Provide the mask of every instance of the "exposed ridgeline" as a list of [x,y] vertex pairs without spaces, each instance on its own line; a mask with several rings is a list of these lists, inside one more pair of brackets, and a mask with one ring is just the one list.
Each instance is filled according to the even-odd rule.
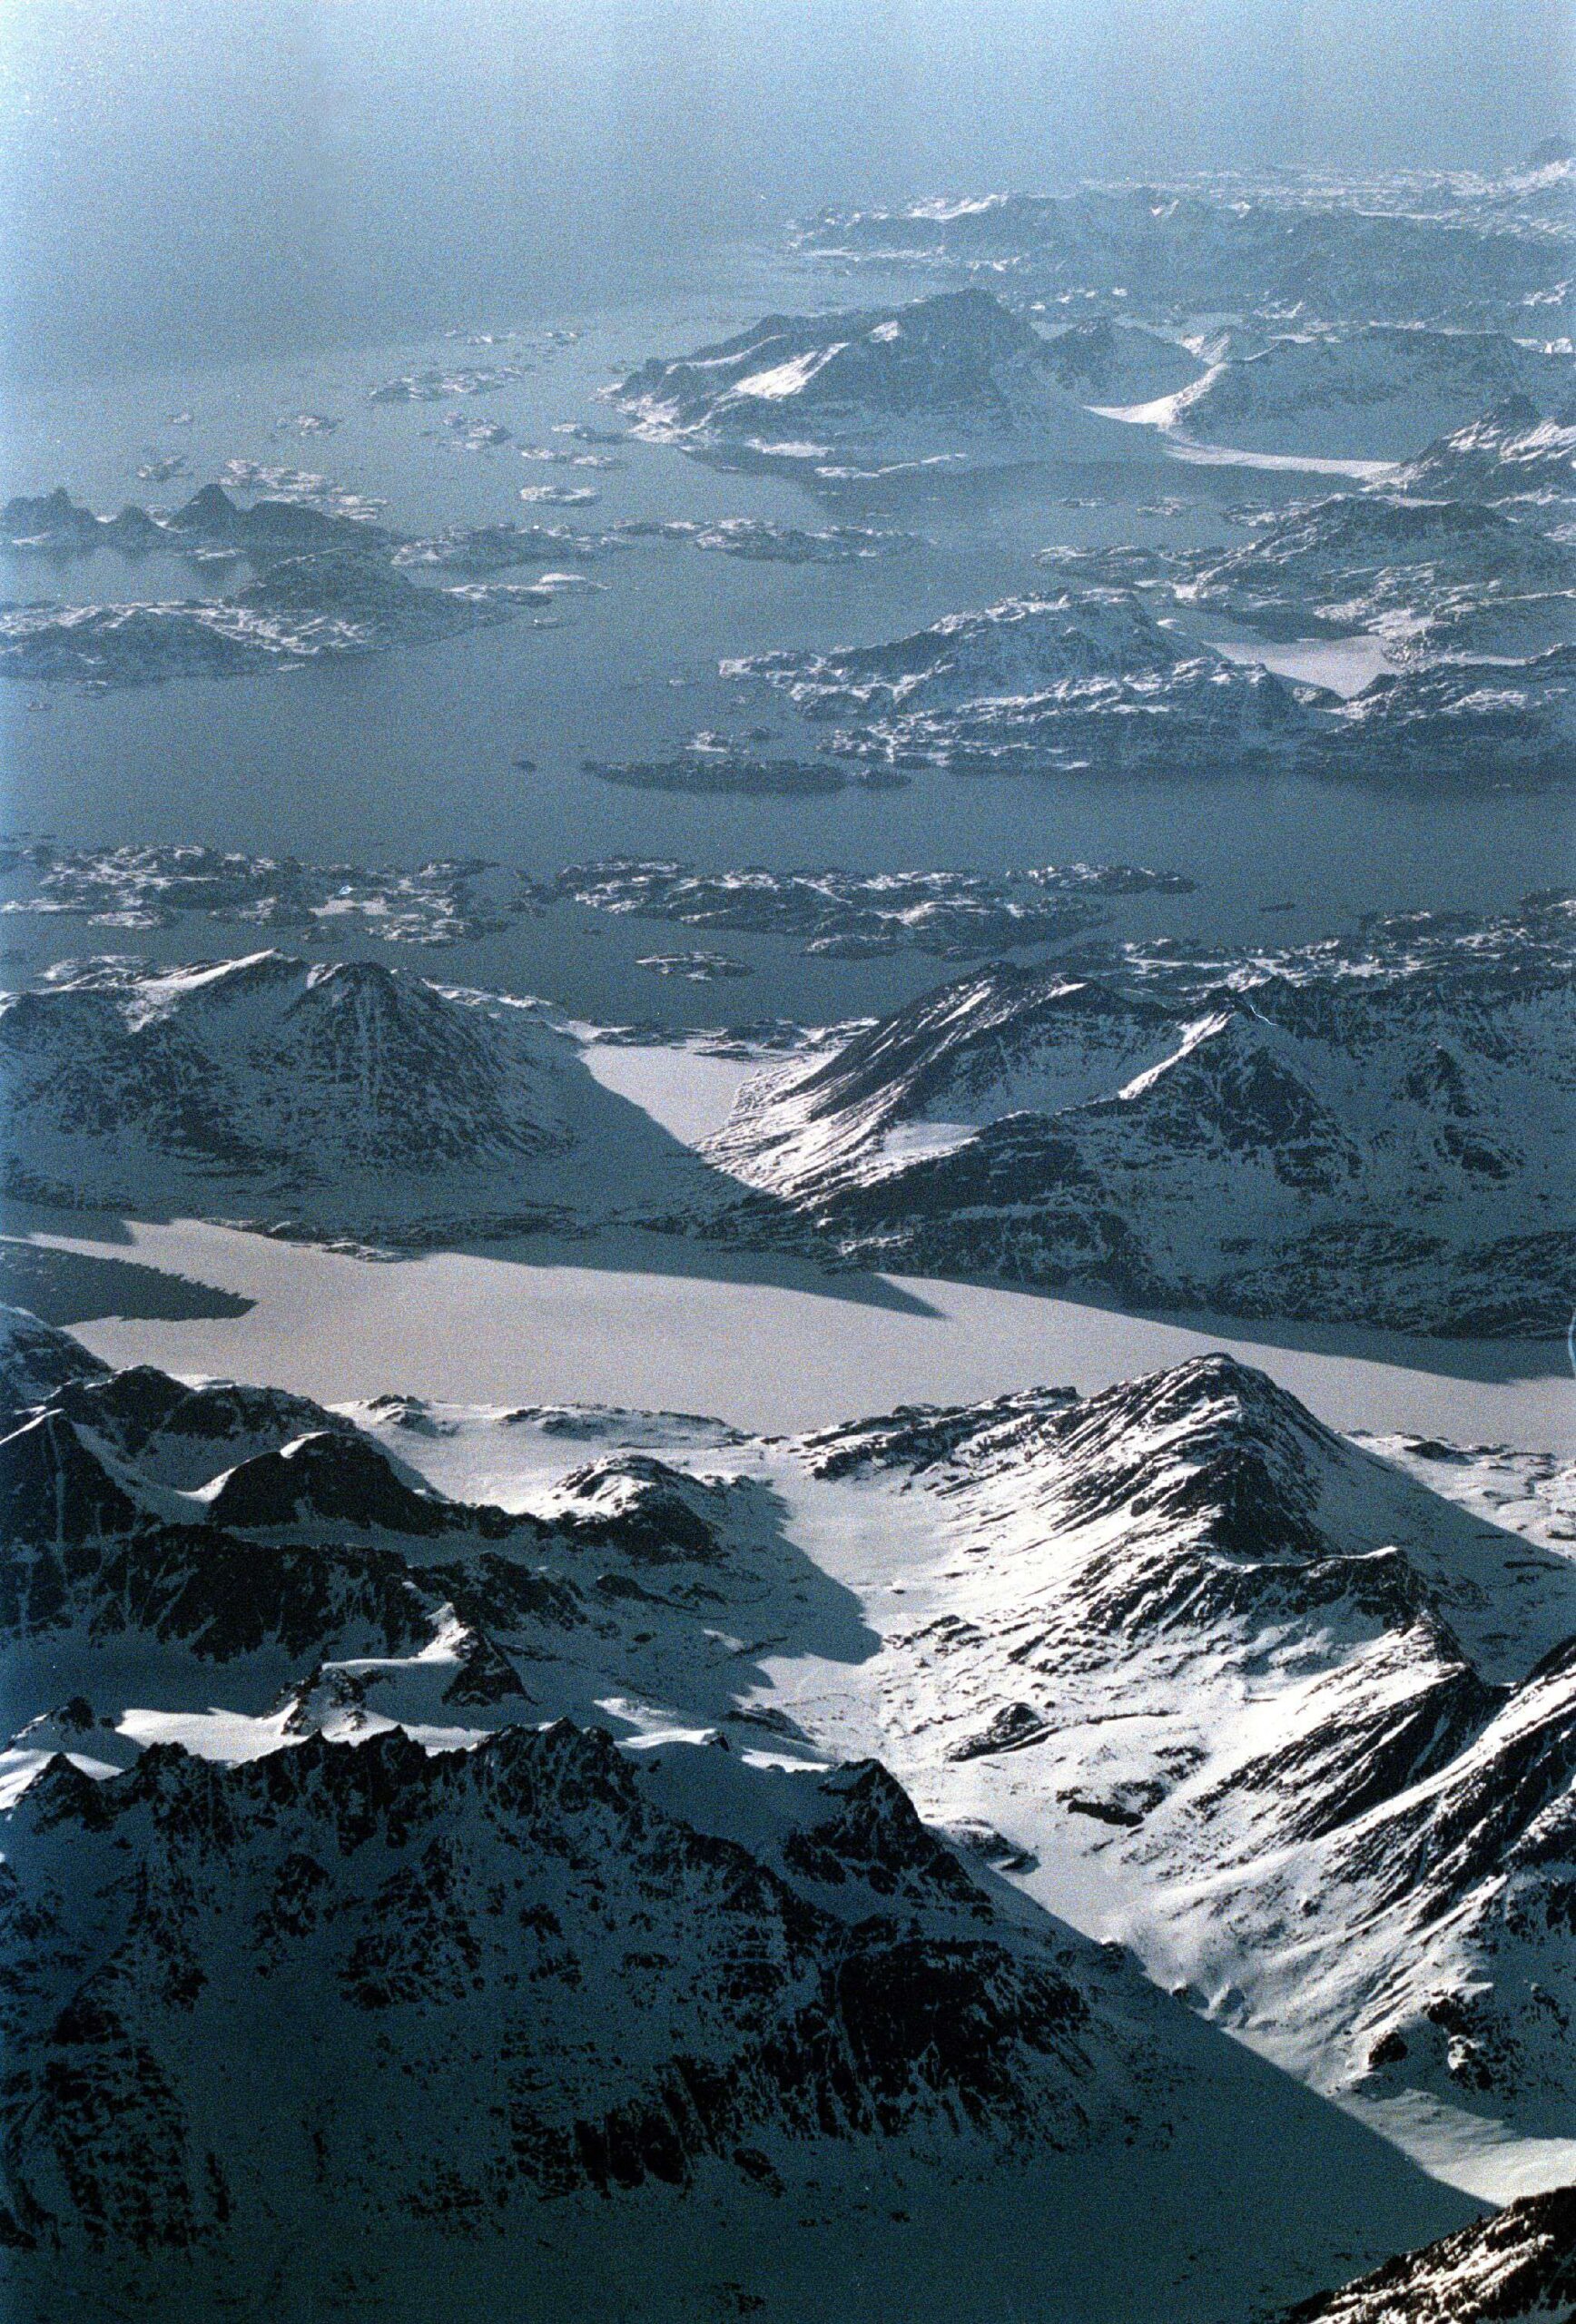
[[988,968],[909,1004],[832,1055],[762,1073],[706,1149],[718,1165],[772,1199],[773,1214],[755,1219],[747,1203],[723,1226],[743,1236],[792,1233],[866,1264],[1023,1281],[1161,1306],[1371,1323],[1443,1334],[1554,1336],[1568,1321],[1565,1285],[1576,1243],[1565,1161],[1573,1126],[1571,914],[1569,902],[1533,899],[1521,917],[1483,923],[1412,914],[1375,922],[1362,938],[1247,959],[1128,945],[1087,964]]
[[71,966],[40,986],[0,999],[7,1184],[15,1194],[79,1206],[180,1206],[189,1215],[243,1218],[277,1231],[411,1244],[454,1233],[505,1233],[692,1197],[705,1206],[706,1169],[635,1107],[602,1089],[586,1068],[578,1043],[543,1003],[454,990],[371,962],[312,963],[268,950],[241,959],[163,970],[115,960]]
[[932,1810],[990,1818],[1021,1863],[1068,1852],[1079,1827],[1100,1894],[1123,1898],[1115,1920],[1158,1981],[1344,2100],[1420,2104],[1532,2139],[1561,2137],[1576,2088],[1568,2031],[1576,2004],[1569,1929],[1576,1815],[1576,1580],[1562,1518],[1547,1546],[1492,1521],[1492,1502],[1445,1498],[1473,1456],[1420,1443],[1404,1467],[1334,1434],[1260,1372],[1213,1355],[1088,1396],[1038,1388],[971,1407],[916,1409],[817,1434],[805,1448],[815,1474],[928,1500],[942,1541],[915,1616],[889,1635],[882,1695],[890,1763]]
[[[271,1391],[106,1369],[29,1318],[9,1315],[0,1374],[16,1425],[0,1446],[3,1509],[5,1669],[26,1719],[0,1759],[7,1962],[0,2188],[11,2312],[33,2324],[73,2299],[196,2318],[235,2300],[340,2315],[471,2324],[507,2305],[532,2324],[638,2311],[662,2324],[717,2310],[864,2317],[864,2287],[879,2280],[914,2318],[1120,2319],[1138,2289],[1157,2313],[1244,2315],[1257,2285],[1318,2282],[1352,2250],[1374,2255],[1460,2222],[1465,2207],[1147,1984],[1118,1949],[1078,1938],[939,1838],[879,1763],[829,1764],[789,1718],[746,1702],[765,1674],[735,1632],[847,1660],[869,1650],[845,1599],[784,1536],[774,1495],[748,1476],[706,1477],[613,1446],[538,1484],[530,1512],[448,1499],[385,1448],[458,1423],[391,1400],[354,1419]],[[1243,2208],[1245,2229],[1198,2284],[1198,2202]],[[1142,2253],[1088,2230],[1091,2205],[1152,2221]],[[630,1733],[628,1688],[677,1713],[669,1729]],[[555,1413],[544,1425],[594,1443],[616,1416]],[[500,1452],[533,1414],[471,1415]],[[689,1423],[694,1448],[728,1433]]]

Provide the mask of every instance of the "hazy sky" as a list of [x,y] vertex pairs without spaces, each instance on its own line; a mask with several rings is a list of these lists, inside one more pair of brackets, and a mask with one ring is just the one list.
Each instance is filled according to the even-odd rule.
[[832,200],[891,198],[940,191],[1061,187],[1086,174],[1149,174],[1222,163],[1500,164],[1570,123],[1572,0],[0,0],[0,225],[10,363],[25,371],[283,347],[433,321],[507,319],[537,300],[576,301],[675,264],[696,243]]

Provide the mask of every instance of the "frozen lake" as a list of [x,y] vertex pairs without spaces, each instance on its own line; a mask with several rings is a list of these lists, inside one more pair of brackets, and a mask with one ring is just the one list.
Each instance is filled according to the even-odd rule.
[[[48,1246],[106,1262],[131,1262],[252,1303],[240,1315],[137,1315],[139,1277],[125,1276],[124,1314],[104,1313],[77,1324],[83,1340],[107,1361],[268,1381],[328,1401],[391,1392],[478,1403],[589,1402],[709,1413],[752,1430],[793,1431],[915,1401],[965,1402],[1034,1384],[1067,1383],[1087,1391],[1218,1347],[1262,1366],[1333,1425],[1576,1451],[1576,1400],[1561,1350],[1512,1344],[1457,1344],[1330,1329],[1256,1337],[1240,1324],[1148,1318],[999,1286],[820,1272],[806,1265],[636,1232],[566,1243],[541,1237],[478,1253],[449,1251],[382,1263],[196,1222],[128,1226],[124,1236],[48,1233]],[[119,1305],[111,1274],[104,1305]]]
[[[7,1208],[6,1232],[35,1238],[57,1296],[38,1301],[107,1361],[268,1381],[329,1402],[395,1392],[470,1403],[588,1403],[710,1413],[751,1431],[793,1432],[912,1402],[971,1402],[1031,1384],[1069,1384],[1087,1392],[1220,1347],[1262,1366],[1334,1426],[1576,1452],[1576,1396],[1564,1348],[1511,1343],[1448,1343],[1340,1327],[1304,1328],[1200,1317],[1155,1318],[995,1285],[823,1270],[805,1261],[633,1229],[573,1239],[545,1236],[381,1261],[196,1221],[89,1223],[16,1206]],[[594,1075],[689,1145],[718,1128],[756,1062],[662,1048],[591,1044],[584,1053]]]

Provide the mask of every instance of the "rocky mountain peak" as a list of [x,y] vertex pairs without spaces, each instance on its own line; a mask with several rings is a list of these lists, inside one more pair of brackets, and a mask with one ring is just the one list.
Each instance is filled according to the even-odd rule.
[[359,1531],[387,1531],[429,1538],[465,1521],[463,1512],[405,1483],[379,1448],[349,1432],[325,1431],[305,1436],[275,1451],[257,1454],[223,1474],[207,1499],[211,1522],[235,1531],[279,1530],[294,1526],[348,1526]]
[[59,1412],[46,1412],[23,1423],[0,1443],[0,1533],[8,1544],[61,1548],[127,1534],[147,1521],[147,1512],[111,1472],[70,1420]]

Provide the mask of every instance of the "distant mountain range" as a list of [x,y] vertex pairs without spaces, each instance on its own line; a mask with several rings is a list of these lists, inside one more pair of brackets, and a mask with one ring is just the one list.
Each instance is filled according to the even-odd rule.
[[897,209],[829,208],[805,222],[795,238],[800,250],[855,266],[923,265],[948,281],[980,273],[1053,311],[1072,301],[1168,321],[1177,311],[1294,316],[1331,325],[1374,320],[1555,336],[1568,328],[1572,221],[1570,155],[1556,154],[1501,174],[1403,172],[1361,179],[1286,169],[1255,176],[1236,170],[1162,184],[1086,185],[1067,195],[987,194],[925,201]]

